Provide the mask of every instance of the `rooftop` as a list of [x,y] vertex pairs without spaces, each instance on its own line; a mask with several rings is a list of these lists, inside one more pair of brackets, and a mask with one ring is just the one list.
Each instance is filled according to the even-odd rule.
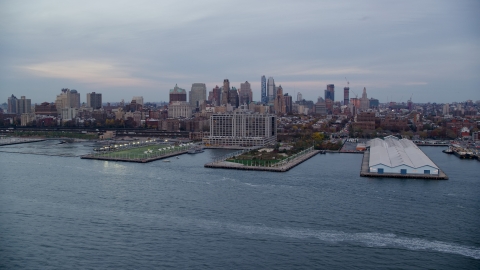
[[414,168],[419,168],[423,166],[429,166],[439,169],[411,140],[405,139],[399,139],[393,136],[387,136],[384,140],[377,138],[371,140],[367,142],[367,146],[370,146],[370,157],[369,166],[373,166],[381,164],[391,167],[395,167],[405,165]]

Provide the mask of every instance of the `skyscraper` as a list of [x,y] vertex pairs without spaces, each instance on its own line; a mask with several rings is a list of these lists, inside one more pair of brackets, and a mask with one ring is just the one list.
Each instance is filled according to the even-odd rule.
[[8,113],[17,113],[17,99],[12,93],[11,97],[8,98]]
[[297,93],[297,101],[302,101],[303,99],[302,95],[299,91],[299,93]]
[[325,100],[328,99],[332,100],[332,101],[336,100],[334,98],[334,84],[329,84],[328,83],[327,88],[325,91]]
[[268,103],[268,99],[266,85],[266,78],[264,74],[261,78],[261,102],[264,103]]
[[369,109],[369,99],[367,97],[366,88],[364,87],[362,95],[362,98],[360,100],[360,109],[365,111]]
[[189,98],[190,106],[194,108],[198,108],[202,102],[206,100],[206,87],[205,83],[193,83],[191,89],[189,93]]
[[187,100],[186,93],[185,89],[180,88],[176,83],[174,89],[170,89],[169,96],[169,102],[170,104],[175,101],[181,101],[186,102]]
[[253,96],[250,83],[247,80],[245,83],[241,83],[239,93],[239,104],[241,105],[246,104],[248,105],[252,100]]
[[226,106],[229,102],[229,94],[230,86],[229,81],[228,79],[224,79],[222,93],[222,95],[221,99],[222,99],[221,105],[225,105]]
[[275,113],[278,114],[285,114],[286,112],[286,107],[284,98],[283,93],[283,89],[280,84],[280,86],[277,89],[276,93],[277,95],[275,99],[274,104]]
[[227,92],[229,92],[228,94],[229,98],[228,102],[233,108],[237,108],[239,105],[239,95],[238,90],[234,87],[233,87]]
[[74,89],[73,88],[70,92],[70,99],[69,106],[74,108],[79,109],[80,107],[80,93],[78,93],[78,91]]
[[212,89],[211,94],[211,99],[209,94],[209,99],[212,103],[212,105],[217,106],[219,106],[221,101],[221,88],[217,85],[216,87]]
[[274,102],[274,101],[276,97],[276,90],[275,83],[273,77],[269,77],[268,79],[267,88],[267,92],[268,98],[267,102]]
[[344,87],[344,105],[348,105],[349,103],[349,87]]
[[16,104],[17,110],[17,114],[31,113],[31,99],[26,99],[25,96],[21,96],[21,99],[17,99],[17,106]]
[[[102,95],[103,94],[99,93],[91,92],[93,93],[88,93],[86,94],[87,98],[87,107],[90,107],[94,109],[100,109],[102,106]],[[58,111],[58,106],[57,109]]]

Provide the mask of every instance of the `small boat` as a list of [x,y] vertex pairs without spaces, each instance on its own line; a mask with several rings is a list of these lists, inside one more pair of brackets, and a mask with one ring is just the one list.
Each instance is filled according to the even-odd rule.
[[163,162],[170,162],[170,160],[163,160]]
[[188,150],[188,154],[194,154],[204,152],[203,148],[201,147],[203,146],[197,145],[192,147]]
[[442,151],[443,152],[447,154],[453,154],[453,150],[450,148],[447,149]]

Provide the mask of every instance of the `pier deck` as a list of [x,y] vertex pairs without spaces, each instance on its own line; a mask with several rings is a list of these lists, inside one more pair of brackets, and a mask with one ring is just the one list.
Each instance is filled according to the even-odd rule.
[[419,179],[442,180],[448,180],[448,176],[441,170],[439,168],[439,173],[438,175],[426,174],[410,174],[384,173],[380,174],[371,172],[369,172],[369,161],[370,153],[367,149],[364,154],[361,166],[360,176],[363,177],[369,177],[392,178],[402,178]]
[[294,159],[287,163],[281,166],[277,167],[252,166],[247,166],[242,164],[231,162],[221,161],[223,162],[213,162],[205,164],[204,167],[211,168],[220,168],[227,169],[246,170],[263,171],[280,172],[285,172],[314,156],[320,152],[319,150],[315,150],[311,152]]
[[81,156],[81,159],[91,159],[98,160],[113,161],[126,162],[145,163],[167,158],[176,156],[187,153],[188,151],[189,150],[186,150],[182,151],[170,153],[163,155],[146,158],[138,159],[122,157],[118,157],[100,156],[89,155]]

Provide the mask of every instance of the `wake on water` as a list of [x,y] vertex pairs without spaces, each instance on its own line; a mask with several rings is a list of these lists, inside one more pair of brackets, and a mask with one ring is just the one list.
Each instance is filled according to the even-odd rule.
[[297,229],[291,228],[277,228],[254,225],[246,225],[208,221],[197,222],[197,224],[206,229],[217,229],[222,228],[239,233],[246,234],[271,235],[275,236],[301,239],[312,238],[317,239],[321,241],[334,243],[345,242],[361,243],[370,247],[390,247],[401,248],[411,250],[420,250],[433,251],[460,255],[480,260],[480,248],[460,245],[452,243],[437,241],[432,241],[424,239],[400,237],[394,234],[384,233],[350,233],[324,230]]

